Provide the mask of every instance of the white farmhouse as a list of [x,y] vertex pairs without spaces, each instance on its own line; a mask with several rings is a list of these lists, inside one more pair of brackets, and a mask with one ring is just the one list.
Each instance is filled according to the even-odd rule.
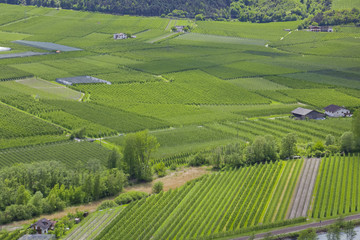
[[122,39],[127,39],[128,38],[127,34],[123,33],[116,33],[118,34],[114,34],[114,38],[115,40]]
[[324,108],[325,112],[326,115],[330,117],[342,117],[351,116],[350,110],[346,109],[346,108],[335,105],[330,105]]

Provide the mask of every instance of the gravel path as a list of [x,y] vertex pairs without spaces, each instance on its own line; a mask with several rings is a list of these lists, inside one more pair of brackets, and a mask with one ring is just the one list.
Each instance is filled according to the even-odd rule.
[[[316,228],[330,225],[336,222],[337,220],[338,219],[334,219],[332,220],[328,220],[320,222],[307,224],[305,225],[290,227],[278,230],[276,230],[264,233],[258,234],[254,237],[257,239],[260,239],[265,237],[266,235],[270,233],[273,236],[282,234],[286,234],[290,233],[297,232],[307,229],[312,228]],[[360,219],[360,214],[355,215],[349,216],[344,218],[345,221],[357,220]],[[245,240],[249,239],[249,236],[243,236],[245,237],[235,238],[232,240]]]
[[290,209],[288,218],[290,219],[304,216],[305,217],[309,208],[310,203],[318,172],[321,160],[322,159],[313,158],[311,159],[306,159],[304,163],[305,165],[302,171],[300,180],[296,189],[297,190],[293,198],[292,204]]

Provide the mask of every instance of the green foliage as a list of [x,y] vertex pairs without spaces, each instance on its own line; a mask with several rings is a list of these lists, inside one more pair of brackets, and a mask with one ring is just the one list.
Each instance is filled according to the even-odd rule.
[[247,146],[246,151],[246,158],[248,163],[253,163],[251,164],[270,161],[274,161],[278,159],[277,146],[277,144],[274,137],[269,135],[264,136],[264,137],[260,136],[256,137],[252,143],[252,144]]
[[340,141],[340,150],[343,151],[347,153],[352,152],[352,151],[354,147],[354,134],[351,132],[346,132],[341,136]]
[[325,218],[339,216],[351,213],[357,212],[359,208],[359,201],[360,197],[357,188],[358,182],[359,156],[346,155],[342,156],[337,155],[323,158],[321,164],[317,182],[315,187],[314,196],[315,196],[313,208],[311,215],[314,218]]
[[[1,223],[7,223],[16,220],[30,219],[31,217],[46,213],[63,210],[66,206],[73,204],[79,204],[105,197],[115,195],[122,191],[123,187],[127,181],[126,175],[117,169],[105,170],[100,169],[95,172],[83,170],[79,171],[71,170],[55,161],[53,162],[43,162],[31,164],[20,164],[10,168],[3,168],[0,172],[0,217],[3,213],[5,218],[0,218]],[[32,180],[38,178],[42,180],[37,180],[33,185]]]
[[153,168],[154,172],[159,176],[157,177],[164,177],[166,174],[166,167],[164,163],[163,162],[159,162],[161,163],[158,163],[154,165],[153,164]]
[[126,171],[130,176],[130,178],[135,178],[141,181],[150,181],[152,178],[152,174],[150,166],[150,162],[151,154],[156,151],[159,146],[156,137],[149,135],[147,131],[144,131],[132,134],[128,134],[125,139],[125,146],[123,151],[123,155],[126,163]]
[[335,144],[335,137],[333,135],[329,134],[326,136],[325,143],[326,146],[333,145]]
[[299,236],[298,240],[316,240],[318,239],[316,231],[313,229],[307,229],[309,230],[302,231],[299,235]]
[[189,157],[188,161],[188,165],[191,166],[195,167],[203,165],[208,163],[208,159],[207,161],[206,156],[207,155],[200,153],[193,155]]
[[27,163],[54,160],[61,162],[70,168],[73,169],[82,167],[87,164],[90,159],[94,159],[98,160],[105,166],[107,162],[107,159],[111,151],[95,143],[84,142],[79,142],[65,141],[67,142],[55,143],[30,147],[17,148],[6,150],[2,150],[0,156],[0,167],[9,167],[16,163]]
[[296,149],[297,137],[295,133],[289,133],[282,139],[281,144],[281,149],[280,154],[282,158],[290,158],[294,156],[296,152]]
[[124,165],[123,160],[119,152],[114,148],[109,156],[107,163],[107,167],[110,169],[115,168],[124,169],[125,166]]
[[136,191],[128,191],[130,192],[123,193],[116,197],[114,201],[119,205],[128,204],[134,201],[140,200],[140,199],[148,197],[149,195],[148,193]]
[[[273,220],[273,216],[282,209],[277,207],[280,202],[273,200],[271,192],[279,188],[279,192],[289,192],[289,201],[296,185],[288,186],[285,191],[285,185],[275,184],[282,170],[291,170],[295,161],[288,162],[279,162],[238,169],[234,171],[220,172],[205,176],[199,180],[191,182],[178,189],[153,195],[147,198],[130,204],[98,235],[96,239],[130,239],[136,236],[142,239],[165,239],[182,238],[186,239],[195,238],[207,239],[227,236],[264,229],[273,226],[282,226],[290,223],[281,221],[287,216],[278,219],[282,220]],[[268,220],[264,218],[265,211],[263,206],[270,204],[267,213],[272,216]],[[286,182],[289,175],[281,176],[282,181]],[[261,226],[257,225],[260,221],[264,223]],[[128,224],[124,225],[125,218]],[[119,228],[120,224],[124,227]],[[304,221],[297,219],[295,221]]]
[[103,201],[99,207],[98,206],[97,211],[106,209],[110,208],[114,208],[118,206],[118,205],[115,201],[111,200],[107,200]]
[[164,186],[163,182],[159,181],[154,183],[152,188],[152,192],[156,194],[161,193],[159,192],[163,191],[163,184]]
[[360,110],[356,110],[353,115],[352,120],[352,130],[354,137],[355,143],[358,149],[359,148],[360,150]]
[[246,162],[243,155],[243,151],[245,146],[242,144],[236,143],[238,144],[230,144],[223,147],[217,147],[217,148],[213,150],[212,154],[210,156],[210,162],[212,166],[216,169],[231,168],[229,169],[237,168],[245,166]]
[[0,124],[3,126],[0,131],[1,138],[25,137],[37,135],[42,135],[61,134],[63,133],[63,129],[48,123],[40,119],[35,117],[16,110],[10,107],[0,104]]

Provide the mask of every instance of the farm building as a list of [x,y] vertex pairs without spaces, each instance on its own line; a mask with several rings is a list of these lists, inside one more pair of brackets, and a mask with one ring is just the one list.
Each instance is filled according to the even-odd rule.
[[45,218],[41,219],[35,223],[31,225],[31,229],[32,228],[39,234],[45,234],[49,232],[49,230],[54,230],[54,229],[56,222],[57,221],[52,221]]
[[89,76],[77,76],[77,77],[59,78],[56,79],[56,83],[57,82],[64,85],[68,85],[70,86],[76,84],[83,84],[100,83],[105,83],[109,85],[111,85],[111,82],[93,77]]
[[319,112],[315,110],[307,109],[299,107],[300,108],[297,108],[291,112],[294,118],[302,120],[309,119],[322,119],[326,116],[324,114]]
[[309,31],[316,32],[333,32],[333,28],[329,26],[309,26]]
[[349,116],[351,115],[350,110],[347,109],[343,107],[335,105],[330,105],[324,108],[325,112],[326,115],[330,117],[344,117]]
[[175,26],[177,32],[184,32],[184,30],[185,26]]
[[127,39],[128,38],[127,34],[123,33],[116,33],[118,34],[114,34],[113,38],[116,40],[121,39]]

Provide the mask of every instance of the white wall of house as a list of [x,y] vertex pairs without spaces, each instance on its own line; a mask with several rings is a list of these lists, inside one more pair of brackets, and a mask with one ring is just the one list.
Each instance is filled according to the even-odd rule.
[[350,114],[350,111],[346,109],[339,109],[339,110],[335,112],[331,112],[325,111],[325,114],[331,117],[343,117]]

